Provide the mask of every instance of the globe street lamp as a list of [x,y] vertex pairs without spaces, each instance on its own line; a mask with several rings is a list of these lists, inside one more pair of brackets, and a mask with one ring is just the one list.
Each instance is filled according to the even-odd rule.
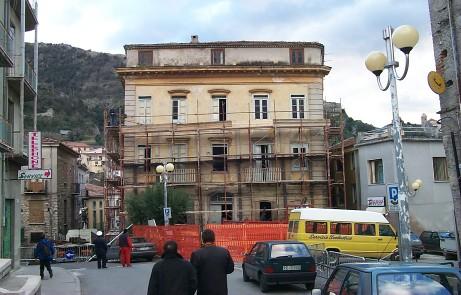
[[[410,217],[407,198],[411,195],[408,188],[405,171],[402,147],[401,128],[398,107],[398,101],[396,84],[396,80],[403,80],[408,72],[409,62],[409,54],[418,41],[419,35],[415,28],[407,25],[402,25],[395,30],[390,26],[383,30],[383,38],[385,42],[387,56],[380,52],[371,52],[367,57],[365,63],[367,69],[376,75],[379,89],[385,92],[390,86],[393,120],[393,137],[399,190],[398,194],[399,204],[399,256],[401,261],[410,262],[412,257],[410,231]],[[396,69],[399,65],[394,56],[394,46],[402,51],[405,55],[405,63],[403,75],[399,76]],[[380,79],[380,74],[387,68],[388,77],[386,85],[383,86]]]
[[164,224],[165,226],[169,225],[169,214],[171,214],[171,212],[167,213],[166,211],[168,207],[167,185],[168,179],[168,173],[170,173],[174,171],[174,166],[172,163],[168,163],[164,165],[158,165],[156,168],[156,172],[161,175],[161,179],[163,183],[164,187]]

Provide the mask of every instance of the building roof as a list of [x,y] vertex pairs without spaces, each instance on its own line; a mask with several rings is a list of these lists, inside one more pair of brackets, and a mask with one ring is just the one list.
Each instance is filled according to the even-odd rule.
[[85,183],[85,188],[87,191],[87,196],[95,198],[96,197],[104,197],[104,187],[88,183],[86,185]]
[[68,141],[64,141],[63,143],[72,148],[80,148],[78,147],[83,148],[90,148],[91,146],[86,143],[82,142],[76,142]]
[[293,213],[300,212],[300,219],[305,220],[316,220],[340,222],[353,222],[376,223],[389,223],[387,219],[380,213],[368,211],[356,210],[329,209],[312,208],[300,208],[290,211]]
[[75,151],[70,147],[68,146],[63,142],[59,141],[59,140],[48,137],[44,137],[41,141],[42,142],[42,146],[57,146],[57,147],[62,149],[71,154],[77,158],[79,157],[79,153]]
[[137,49],[167,49],[190,48],[259,48],[304,48],[308,47],[315,48],[324,49],[323,43],[315,42],[302,42],[280,41],[219,41],[217,42],[177,43],[168,43],[146,44],[128,44],[124,46],[124,50]]

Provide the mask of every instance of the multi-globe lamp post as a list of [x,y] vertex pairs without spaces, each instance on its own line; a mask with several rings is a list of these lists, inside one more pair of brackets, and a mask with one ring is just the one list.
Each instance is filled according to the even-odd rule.
[[[386,54],[375,51],[370,53],[367,57],[365,63],[367,69],[376,75],[379,88],[383,91],[390,89],[393,119],[392,122],[392,131],[394,144],[395,158],[397,171],[398,189],[399,227],[399,256],[401,261],[410,262],[412,258],[410,231],[410,218],[408,202],[408,197],[412,195],[409,189],[405,172],[404,161],[402,146],[401,127],[398,106],[398,100],[396,82],[398,80],[403,80],[407,75],[409,64],[409,54],[417,43],[419,38],[419,34],[415,28],[407,25],[403,25],[394,30],[390,25],[383,30],[383,37],[386,47]],[[397,69],[399,62],[395,60],[394,51],[394,47],[399,49],[405,54],[405,64],[402,76],[397,73]],[[380,76],[384,69],[387,69],[388,78],[385,87],[381,82]],[[414,191],[418,190],[422,183],[419,179],[412,183],[411,188]]]
[[168,207],[168,196],[167,191],[168,173],[174,172],[174,164],[170,163],[168,163],[163,165],[159,165],[156,167],[156,171],[159,175],[160,174],[162,182],[163,182],[164,190],[164,224],[165,226],[169,225],[169,214],[171,214],[171,212],[166,213],[166,211]]

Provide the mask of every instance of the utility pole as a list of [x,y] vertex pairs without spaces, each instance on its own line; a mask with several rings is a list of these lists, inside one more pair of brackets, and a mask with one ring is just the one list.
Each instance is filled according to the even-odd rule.
[[461,2],[456,0],[428,0],[430,13],[435,62],[436,66],[437,77],[428,76],[428,82],[433,84],[432,89],[439,94],[441,123],[442,127],[443,140],[447,158],[448,170],[453,200],[455,227],[458,245],[458,267],[461,266],[460,259],[461,259],[459,243],[459,238],[461,235],[461,204],[459,170],[459,162],[457,168],[457,161],[460,157],[459,152],[461,150],[460,141],[460,83],[460,69],[461,27],[461,23],[454,20],[461,18]]

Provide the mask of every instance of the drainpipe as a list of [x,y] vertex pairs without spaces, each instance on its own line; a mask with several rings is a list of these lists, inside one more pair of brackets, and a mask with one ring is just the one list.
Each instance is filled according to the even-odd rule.
[[[35,26],[35,32],[34,53],[34,64],[35,80],[34,91],[35,89],[33,117],[34,122],[34,131],[37,131],[37,115],[38,85],[38,22]],[[35,15],[38,16],[38,1],[36,1],[35,4]]]

